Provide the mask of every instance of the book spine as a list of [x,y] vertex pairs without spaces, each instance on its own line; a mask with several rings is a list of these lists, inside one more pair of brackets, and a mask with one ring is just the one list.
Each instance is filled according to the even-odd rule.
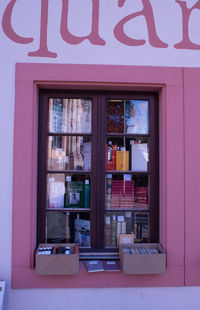
[[130,165],[130,170],[133,171],[134,163],[134,157],[133,150],[134,140],[130,140],[130,162],[131,160]]
[[116,215],[113,215],[112,218],[112,246],[117,246],[117,224]]
[[110,140],[107,145],[106,143],[106,170],[116,170],[116,145],[112,145],[112,143]]
[[110,178],[107,177],[106,180],[106,208],[111,208],[112,198],[112,177]]
[[107,247],[111,246],[112,242],[112,232],[111,223],[110,216],[106,216],[105,219],[105,246]]
[[85,180],[84,191],[84,208],[90,208],[90,187],[89,180]]

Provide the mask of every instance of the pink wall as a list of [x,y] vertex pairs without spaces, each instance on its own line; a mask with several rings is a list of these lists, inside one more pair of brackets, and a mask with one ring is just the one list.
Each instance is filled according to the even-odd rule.
[[184,91],[185,123],[185,132],[184,130],[185,138],[185,265],[186,263],[185,272],[186,285],[200,285],[200,249],[199,245],[200,226],[199,222],[200,208],[199,181],[200,165],[199,161],[200,155],[199,130],[199,117],[200,107],[199,103],[200,93],[200,70],[185,68],[184,71]]
[[[190,94],[195,98],[197,89],[189,90],[189,84],[193,85],[191,78],[195,78],[199,71],[183,71],[179,68],[90,65],[21,64],[16,64],[15,125],[14,152],[13,205],[12,280],[12,288],[39,287],[109,287],[160,286],[179,286],[200,283],[200,278],[195,272],[198,266],[198,252],[195,246],[195,237],[198,231],[198,202],[195,203],[195,195],[190,197],[197,183],[197,162],[193,160],[192,147],[195,151],[194,157],[198,159],[197,133],[196,127],[198,123],[192,122],[192,130],[190,124],[192,118],[198,110],[197,100],[191,103]],[[65,88],[139,90],[150,90],[159,92],[160,136],[160,231],[161,242],[167,251],[167,271],[164,275],[142,276],[126,276],[122,274],[88,274],[83,268],[78,276],[58,277],[49,277],[37,276],[33,267],[33,254],[35,246],[36,180],[37,129],[37,89],[48,86]],[[183,80],[188,86],[184,88]],[[186,260],[186,268],[184,264],[184,256]],[[192,104],[192,110],[187,107]],[[193,197],[194,201],[188,206]],[[183,138],[186,131],[186,139]],[[191,168],[194,173],[191,176]],[[195,208],[195,214],[191,208]],[[191,229],[191,220],[193,224]]]

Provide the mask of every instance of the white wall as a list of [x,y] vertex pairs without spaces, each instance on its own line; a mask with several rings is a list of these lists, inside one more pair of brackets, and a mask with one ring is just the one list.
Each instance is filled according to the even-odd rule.
[[[107,289],[40,289],[14,290],[10,289],[11,269],[12,196],[13,131],[15,78],[15,62],[77,63],[84,64],[111,64],[169,66],[200,66],[200,50],[177,50],[172,46],[181,40],[181,10],[174,0],[151,0],[156,22],[157,32],[160,38],[169,44],[169,48],[163,49],[153,48],[148,42],[146,25],[144,18],[140,17],[126,25],[125,31],[136,39],[145,38],[147,42],[144,46],[132,47],[121,44],[113,37],[113,26],[123,17],[142,8],[141,0],[127,0],[123,8],[117,8],[117,0],[100,0],[100,33],[106,42],[106,46],[96,46],[86,41],[78,45],[70,45],[63,41],[59,32],[59,28],[61,9],[61,0],[49,0],[48,48],[52,51],[57,52],[58,58],[37,58],[27,56],[28,52],[37,50],[39,43],[40,14],[40,0],[18,0],[14,9],[12,19],[12,25],[16,32],[22,36],[35,38],[32,43],[25,45],[14,43],[4,34],[0,23],[0,148],[0,254],[0,279],[6,279],[6,293],[5,306],[6,310],[59,309],[85,309],[92,310],[104,308],[109,310],[122,308],[129,309],[182,309],[199,309],[200,305],[200,287],[188,288],[143,288]],[[70,0],[70,14],[80,17],[70,19],[70,29],[77,35],[84,35],[90,31],[90,16],[87,12],[91,9],[91,0]],[[194,10],[191,16],[190,27],[191,40],[200,45],[199,25],[200,10]],[[2,19],[3,13],[10,0],[0,0],[0,22]],[[188,7],[198,1],[187,0]],[[80,19],[84,11],[84,17],[80,28]]]

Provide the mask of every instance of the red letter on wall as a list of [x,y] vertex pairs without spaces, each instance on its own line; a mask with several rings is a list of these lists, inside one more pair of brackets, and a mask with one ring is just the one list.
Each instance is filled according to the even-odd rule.
[[99,0],[92,0],[92,23],[91,32],[88,36],[80,37],[75,36],[70,33],[68,29],[68,0],[62,0],[62,12],[61,21],[60,32],[63,39],[65,41],[71,44],[78,44],[87,39],[93,44],[96,45],[104,45],[106,44],[104,40],[100,37],[98,33],[99,19]]
[[40,45],[38,50],[33,52],[28,53],[28,56],[43,57],[47,57],[56,58],[57,56],[57,54],[49,51],[47,45],[47,34],[48,16],[48,0],[41,0],[41,18],[40,37]]
[[[152,7],[149,1],[150,0],[142,0],[143,6],[143,10],[140,11],[129,15],[124,18],[115,26],[114,30],[114,34],[117,40],[126,45],[131,46],[137,46],[144,45],[146,41],[144,40],[136,40],[127,36],[124,31],[124,26],[127,22],[136,17],[142,15],[145,17],[148,31],[149,41],[150,45],[154,47],[163,48],[165,48],[169,45],[161,41],[157,35],[156,30],[154,18]],[[118,6],[121,7],[123,6],[126,0],[119,0],[118,2]]]
[[193,10],[194,9],[200,9],[200,1],[197,2],[194,6],[189,9],[186,5],[186,2],[181,2],[183,1],[176,0],[176,2],[180,5],[182,12],[182,18],[183,36],[182,41],[173,46],[178,49],[200,49],[200,45],[196,44],[191,42],[189,38],[188,29],[189,20],[191,13]]
[[11,21],[13,9],[17,0],[11,0],[7,6],[3,15],[2,22],[2,27],[4,32],[7,36],[8,38],[17,43],[24,44],[31,43],[33,40],[33,38],[26,38],[22,37],[15,33],[11,24]]

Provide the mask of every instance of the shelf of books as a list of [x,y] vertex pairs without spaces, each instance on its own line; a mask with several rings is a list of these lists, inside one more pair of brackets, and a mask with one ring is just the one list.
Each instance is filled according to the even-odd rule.
[[105,184],[105,223],[104,230],[106,247],[117,247],[119,235],[124,234],[134,233],[136,242],[149,242],[149,227],[150,205],[149,193],[150,189],[149,149],[149,126],[148,122],[149,104],[147,100],[119,100],[111,99],[107,101],[106,118],[107,116],[105,141],[106,145]]
[[90,247],[90,221],[91,199],[92,174],[91,163],[92,127],[92,100],[86,99],[52,98],[49,101],[49,118],[47,152],[47,186],[46,191],[47,195],[46,204],[46,243],[77,243],[83,247]]

